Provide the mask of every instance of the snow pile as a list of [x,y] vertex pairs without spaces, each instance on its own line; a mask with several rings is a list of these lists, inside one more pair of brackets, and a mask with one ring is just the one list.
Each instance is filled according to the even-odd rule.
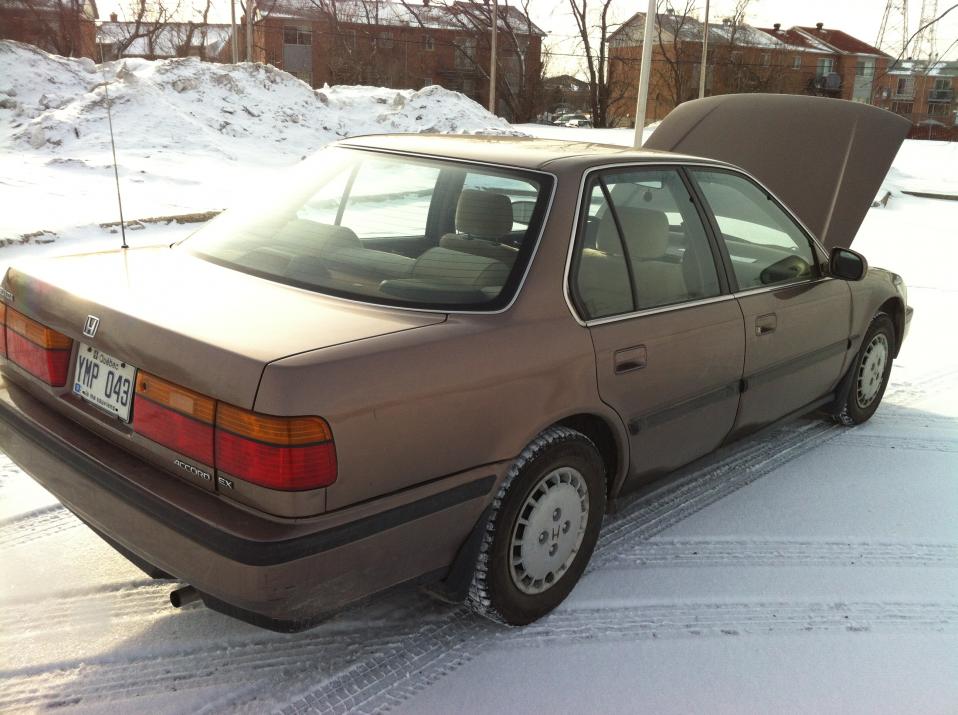
[[0,42],[0,139],[11,149],[51,150],[62,155],[109,148],[105,80],[113,103],[113,123],[117,135],[142,152],[170,150],[185,154],[214,151],[230,158],[240,158],[247,146],[261,152],[274,145],[282,152],[301,156],[339,138],[370,133],[419,132],[516,134],[510,125],[461,94],[434,85],[418,91],[362,87],[327,87],[317,91],[293,76],[272,66],[246,63],[237,65],[205,63],[193,58],[154,61],[127,59],[96,66],[90,60],[59,58],[27,45],[8,41]]

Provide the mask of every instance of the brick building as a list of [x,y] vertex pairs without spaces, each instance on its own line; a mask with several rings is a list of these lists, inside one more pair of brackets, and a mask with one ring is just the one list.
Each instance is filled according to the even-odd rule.
[[[808,94],[871,102],[874,96],[875,80],[886,72],[891,58],[878,49],[839,30],[826,29],[820,24],[814,27],[762,28],[727,21],[708,25],[709,40],[705,95],[752,92]],[[691,17],[665,13],[656,17],[647,121],[660,120],[679,103],[698,97],[704,24]],[[637,13],[609,37],[610,115],[617,124],[633,124],[645,18],[645,13]]]
[[65,56],[95,58],[96,29],[95,22],[99,16],[95,0],[1,0],[0,5],[0,39],[10,39],[34,45],[46,51]]
[[910,118],[913,123],[913,129],[909,136],[915,138],[958,139],[958,61],[939,61],[935,62],[904,60],[892,66],[887,72],[876,80],[875,104],[881,107]]
[[[451,5],[420,5],[382,0],[349,0],[326,4],[305,0],[278,0],[256,20],[254,34],[255,60],[267,62],[294,74],[315,87],[327,84],[364,84],[417,89],[434,83],[463,93],[484,105],[488,105],[491,25],[490,6],[473,2],[458,2]],[[544,33],[514,6],[499,7],[497,92],[499,114],[511,119],[525,120],[534,116],[541,75],[541,44]]]

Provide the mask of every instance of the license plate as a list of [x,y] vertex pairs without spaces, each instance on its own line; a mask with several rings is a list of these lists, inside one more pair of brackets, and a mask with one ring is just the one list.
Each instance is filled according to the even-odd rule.
[[126,422],[129,422],[134,393],[136,368],[91,346],[81,343],[78,352],[73,392],[88,402]]

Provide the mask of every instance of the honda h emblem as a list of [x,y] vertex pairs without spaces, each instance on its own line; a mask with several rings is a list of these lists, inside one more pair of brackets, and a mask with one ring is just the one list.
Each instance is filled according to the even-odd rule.
[[99,323],[99,318],[93,315],[88,315],[83,330],[83,335],[92,338],[95,336]]

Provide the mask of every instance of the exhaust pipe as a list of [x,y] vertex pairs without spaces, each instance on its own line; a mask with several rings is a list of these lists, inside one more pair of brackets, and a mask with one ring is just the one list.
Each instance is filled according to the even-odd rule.
[[179,608],[201,599],[200,593],[193,586],[185,586],[175,590],[170,593],[170,601],[173,607]]

